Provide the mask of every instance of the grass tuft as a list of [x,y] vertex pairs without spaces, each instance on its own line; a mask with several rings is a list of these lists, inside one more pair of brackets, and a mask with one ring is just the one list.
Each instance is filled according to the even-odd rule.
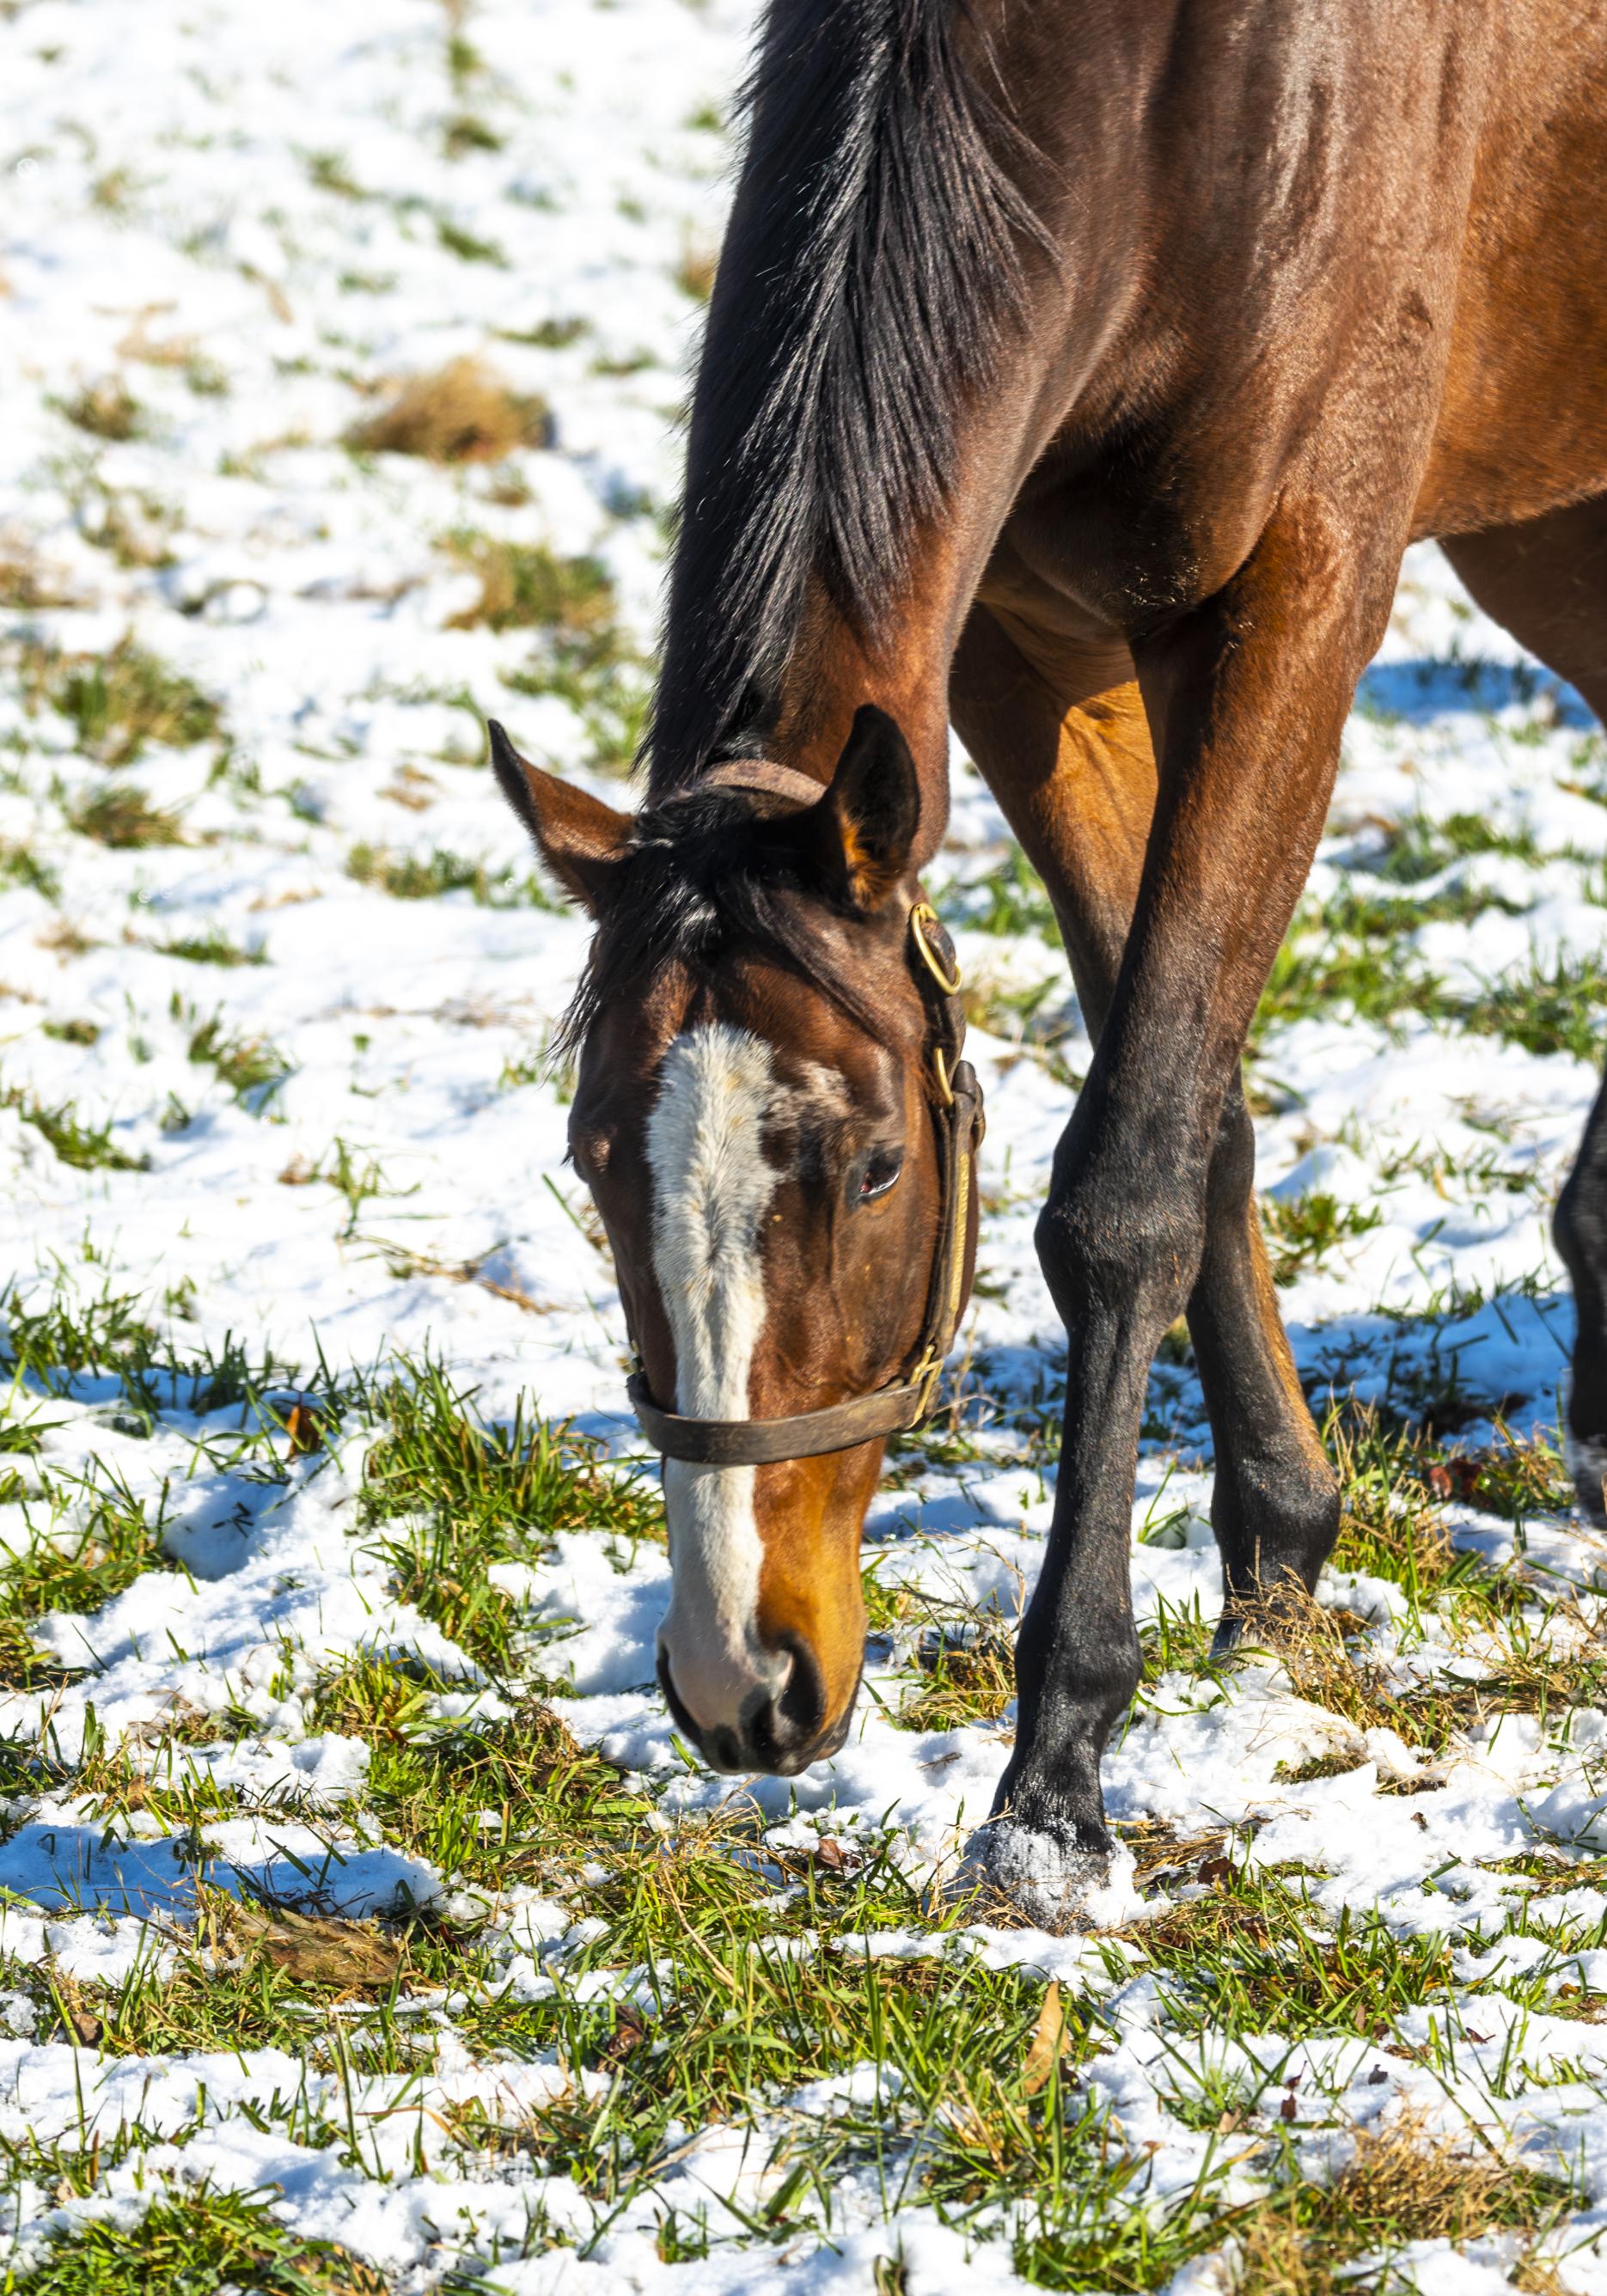
[[561,556],[544,545],[504,540],[462,529],[448,538],[449,553],[479,577],[481,593],[474,604],[454,618],[451,627],[466,628],[483,626],[498,632],[512,628],[535,628],[577,636],[593,636],[612,619],[615,595],[608,572],[594,556]]
[[[1234,2235],[1240,2260],[1237,2296],[1334,2296],[1357,2286],[1357,2259],[1395,2256],[1415,2242],[1444,2241],[1457,2250],[1493,2227],[1513,2228],[1537,2234],[1554,2222],[1570,2198],[1566,2187],[1521,2164],[1431,2133],[1422,2115],[1407,2111],[1380,2130],[1357,2129],[1354,2160],[1330,2185],[1296,2182],[1242,2217]],[[1379,2276],[1372,2270],[1364,2284],[1375,2285]]]
[[1331,1193],[1315,1189],[1295,1197],[1264,1196],[1259,1200],[1262,1222],[1271,1250],[1274,1282],[1281,1287],[1290,1286],[1305,1269],[1316,1266],[1335,1246],[1360,1239],[1382,1225],[1382,1214],[1373,1207],[1341,1203]]
[[600,1447],[564,1426],[524,1417],[521,1406],[510,1425],[487,1424],[473,1410],[473,1391],[455,1387],[440,1364],[427,1360],[413,1379],[398,1383],[383,1400],[386,1431],[369,1456],[364,1504],[402,1599],[414,1603],[472,1657],[504,1676],[512,1669],[520,1613],[516,1601],[488,1577],[493,1563],[537,1561],[554,1530],[585,1528],[632,1545],[640,1540],[662,1543],[660,1502],[640,1479],[605,1467]]
[[535,873],[520,874],[510,868],[496,869],[440,849],[428,855],[398,854],[361,841],[350,849],[346,872],[354,881],[402,900],[436,899],[457,892],[469,892],[476,906],[492,908],[529,907],[552,910],[556,905]]
[[[215,1013],[193,1027],[186,1048],[190,1062],[211,1068],[242,1106],[258,1114],[274,1092],[293,1071],[293,1063],[266,1037],[229,1033],[220,1013]],[[175,1017],[186,1017],[181,1000],[175,996]]]
[[43,699],[71,722],[82,753],[114,769],[134,763],[152,743],[184,748],[221,737],[223,715],[217,701],[188,677],[126,636],[106,654],[61,654],[44,647],[30,649],[23,661],[24,690],[32,704]]
[[146,427],[146,413],[120,376],[112,375],[87,383],[70,399],[60,402],[60,411],[77,427],[93,436],[115,443],[125,443],[142,436]]
[[0,1089],[0,1105],[15,1110],[22,1120],[39,1131],[61,1162],[79,1170],[143,1171],[149,1168],[148,1158],[130,1155],[113,1143],[111,1121],[97,1126],[85,1123],[68,1103],[49,1109],[19,1086]]
[[[179,2199],[158,2199],[132,2224],[118,2215],[79,2220],[72,2236],[52,2243],[26,2283],[34,2296],[216,2296],[224,2287],[253,2292],[253,2296],[387,2296],[384,2276],[347,2250],[289,2232],[258,2194],[204,2189]],[[94,2166],[85,2172],[91,2191],[97,2178]]]
[[68,823],[75,832],[114,849],[137,849],[153,846],[182,844],[184,840],[183,824],[176,815],[152,804],[145,792],[135,784],[119,783],[79,798],[67,811]]
[[404,454],[443,464],[499,461],[521,447],[545,447],[553,443],[553,422],[547,406],[538,396],[518,394],[492,369],[476,358],[463,357],[431,373],[410,378],[382,411],[351,427],[346,443],[358,451]]

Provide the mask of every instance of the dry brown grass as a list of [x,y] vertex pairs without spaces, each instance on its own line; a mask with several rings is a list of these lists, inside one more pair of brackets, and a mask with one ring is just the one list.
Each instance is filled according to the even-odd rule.
[[550,413],[540,397],[517,394],[496,372],[475,357],[463,357],[434,372],[408,378],[381,411],[350,428],[346,442],[357,450],[411,455],[439,463],[496,463],[521,447],[550,445],[553,430]]
[[[1459,2246],[1495,2226],[1542,2231],[1567,2199],[1563,2187],[1524,2167],[1429,2133],[1422,2114],[1407,2111],[1380,2132],[1357,2131],[1356,2159],[1329,2187],[1299,2185],[1266,2201],[1242,2219],[1235,2235],[1242,2258],[1236,2296],[1337,2296],[1357,2286],[1355,2259],[1397,2251],[1415,2241],[1447,2240]],[[1544,2289],[1544,2277],[1526,2284]]]
[[921,1653],[921,1663],[930,1680],[902,1705],[895,1718],[898,1726],[917,1732],[956,1729],[972,1721],[998,1719],[1015,1695],[1013,1635],[1001,1628],[983,1627],[965,1644],[940,1640]]
[[145,424],[144,412],[120,375],[110,375],[85,384],[70,399],[59,403],[61,412],[79,429],[113,443],[124,443],[140,435]]
[[0,609],[26,611],[84,606],[89,601],[63,576],[47,567],[26,550],[0,539]]
[[[1607,1692],[1607,1652],[1603,1652],[1591,1613],[1571,1595],[1549,1605],[1546,1629],[1527,1638],[1474,1598],[1461,1626],[1477,1629],[1486,1647],[1479,1655],[1488,1670],[1477,1679],[1440,1678],[1403,1694],[1393,1687],[1382,1665],[1353,1660],[1344,1636],[1362,1624],[1349,1614],[1327,1610],[1294,1582],[1247,1610],[1243,1645],[1267,1651],[1281,1660],[1297,1695],[1349,1721],[1357,1729],[1391,1728],[1408,1746],[1442,1754],[1474,1726],[1513,1711],[1549,1717],[1599,1702]],[[1299,1775],[1331,1775],[1357,1767],[1355,1755],[1337,1753],[1321,1758]],[[1410,1783],[1387,1790],[1414,1791]],[[1492,1650],[1492,1632],[1502,1637]]]

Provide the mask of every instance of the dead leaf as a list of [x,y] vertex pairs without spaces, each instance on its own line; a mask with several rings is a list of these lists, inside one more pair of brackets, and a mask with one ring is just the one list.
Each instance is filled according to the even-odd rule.
[[1036,2095],[1046,2086],[1057,2063],[1070,2047],[1072,2039],[1064,2013],[1058,1980],[1047,1987],[1023,2069],[1021,2085],[1025,2095]]
[[284,1908],[269,1913],[243,1905],[231,1914],[231,1927],[242,1933],[250,1948],[297,1980],[358,1988],[390,1984],[401,1968],[402,1954],[400,1944],[369,1923],[332,1917],[303,1915]]
[[1291,2122],[1295,2120],[1298,2109],[1296,2097],[1291,2093],[1283,2099],[1280,2108],[1280,2115],[1283,2121]]
[[840,1845],[834,1840],[828,1838],[821,1841],[815,1853],[815,1863],[827,1872],[840,1874],[847,1871],[848,1860]]
[[285,1420],[285,1430],[289,1441],[290,1455],[293,1457],[311,1455],[323,1448],[323,1438],[316,1415],[308,1406],[298,1402],[292,1406]]
[[1222,1885],[1232,1879],[1234,1869],[1231,1858],[1218,1855],[1203,1859],[1196,1870],[1196,1879],[1201,1883],[1212,1886]]
[[604,2063],[619,2063],[646,2039],[648,2032],[647,2021],[638,2007],[631,2002],[622,2001],[616,2005],[614,2030],[600,2051],[600,2061]]

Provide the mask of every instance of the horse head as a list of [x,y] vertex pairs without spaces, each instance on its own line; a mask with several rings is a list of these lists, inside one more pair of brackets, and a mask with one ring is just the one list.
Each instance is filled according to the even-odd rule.
[[976,1234],[974,1079],[956,1057],[963,1028],[951,951],[912,873],[921,795],[910,750],[891,718],[863,708],[827,785],[759,759],[717,765],[692,786],[628,816],[526,762],[492,729],[498,780],[550,868],[596,924],[588,965],[567,1030],[578,1059],[570,1151],[605,1224],[638,1363],[632,1394],[664,1465],[673,1594],[658,1637],[658,1674],[675,1720],[716,1769],[793,1775],[843,1743],[857,1690],[865,1641],[858,1546],[888,1433],[921,1417],[970,1287]]

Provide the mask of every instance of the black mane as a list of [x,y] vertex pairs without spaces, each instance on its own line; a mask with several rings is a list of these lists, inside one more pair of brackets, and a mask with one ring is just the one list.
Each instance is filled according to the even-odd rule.
[[659,806],[644,806],[634,817],[631,839],[574,998],[556,1033],[552,1049],[559,1058],[578,1054],[599,1013],[620,1000],[634,1000],[672,965],[700,980],[735,946],[760,952],[819,988],[868,1034],[880,1035],[883,1026],[855,982],[829,963],[819,935],[808,932],[800,898],[819,889],[807,882],[795,847],[783,834],[767,834],[747,796],[722,790],[686,792]]
[[709,759],[760,748],[811,577],[857,630],[873,635],[878,607],[902,572],[910,521],[939,508],[952,484],[957,400],[992,373],[1007,324],[1024,307],[1021,243],[1046,235],[998,155],[1025,144],[992,92],[977,84],[988,52],[963,0],[772,0],[748,97],[749,142],[733,218],[720,262],[693,405],[685,502],[672,570],[662,673],[648,745],[653,799],[686,785]]

